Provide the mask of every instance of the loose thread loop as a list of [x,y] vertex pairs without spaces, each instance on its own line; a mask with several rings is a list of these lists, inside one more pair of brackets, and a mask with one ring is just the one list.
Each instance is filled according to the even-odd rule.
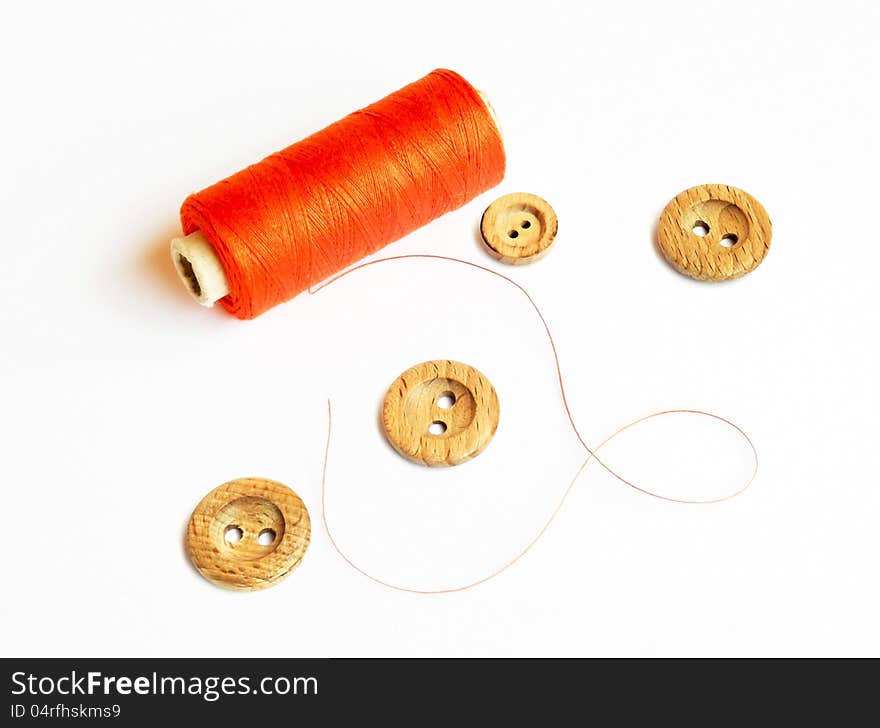
[[[332,430],[332,408],[330,398],[327,402],[328,427],[322,472],[321,507],[323,524],[331,544],[338,554],[350,567],[376,583],[398,591],[416,594],[445,594],[463,591],[485,583],[508,570],[530,551],[544,535],[558,514],[578,479],[591,461],[595,461],[619,481],[640,492],[664,501],[693,505],[706,505],[727,501],[741,494],[750,487],[758,473],[758,454],[753,442],[742,428],[724,417],[705,411],[689,409],[664,410],[641,417],[617,429],[592,449],[580,434],[569,406],[558,351],[549,324],[535,301],[523,286],[507,276],[484,266],[462,259],[432,254],[405,254],[368,261],[354,266],[309,289],[309,294],[315,294],[350,274],[377,264],[412,259],[443,261],[467,266],[493,275],[512,285],[523,294],[537,315],[545,331],[554,361],[563,408],[574,434],[588,455],[574,475],[548,519],[538,532],[516,556],[486,576],[461,586],[429,590],[417,589],[393,584],[371,574],[359,566],[343,551],[334,538],[327,518],[326,505],[327,476]],[[709,417],[733,428],[748,444],[754,460],[754,469],[745,484],[731,493],[712,499],[686,499],[669,497],[636,484],[619,474],[597,455],[598,451],[623,432],[648,420],[671,414],[690,414]]]

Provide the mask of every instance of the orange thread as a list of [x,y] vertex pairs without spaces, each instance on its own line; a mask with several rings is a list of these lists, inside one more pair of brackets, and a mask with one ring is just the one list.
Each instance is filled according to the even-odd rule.
[[457,73],[440,69],[217,184],[188,197],[180,212],[185,235],[200,230],[215,248],[227,275],[230,293],[220,301],[229,312],[242,319],[252,318],[447,212],[456,209],[502,180],[506,164],[501,136],[480,94]]
[[[522,285],[502,273],[472,262],[452,257],[428,254],[408,254],[388,257],[362,263],[342,272],[309,291],[313,294],[354,272],[381,263],[414,259],[423,259],[449,262],[468,266],[495,276],[509,283],[522,293],[536,313],[545,331],[554,361],[563,408],[574,434],[588,455],[575,473],[556,506],[540,530],[513,558],[484,577],[464,585],[431,590],[410,588],[390,583],[371,574],[358,565],[343,551],[334,538],[326,515],[326,487],[332,427],[332,410],[329,398],[327,404],[328,424],[322,474],[321,502],[322,520],[331,544],[341,558],[352,568],[369,579],[387,588],[414,594],[445,594],[463,591],[480,585],[498,576],[513,566],[533,548],[546,532],[558,514],[576,482],[592,459],[619,481],[636,490],[661,500],[683,504],[704,505],[723,502],[742,494],[753,483],[758,471],[758,455],[753,442],[742,428],[724,417],[700,410],[685,409],[665,410],[641,417],[619,428],[592,449],[579,432],[568,403],[561,365],[555,341],[546,318],[532,297]],[[718,498],[699,500],[672,498],[638,485],[625,478],[598,457],[597,452],[619,434],[645,421],[670,414],[690,414],[712,418],[729,426],[742,436],[752,452],[754,468],[748,480],[736,490]]]

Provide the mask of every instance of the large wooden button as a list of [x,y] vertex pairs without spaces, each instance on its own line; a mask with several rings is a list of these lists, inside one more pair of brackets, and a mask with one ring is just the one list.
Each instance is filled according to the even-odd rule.
[[385,397],[382,412],[382,421],[387,438],[397,451],[411,460],[431,466],[449,466],[465,462],[482,452],[491,440],[497,428],[499,417],[499,402],[494,388],[485,376],[473,367],[454,361],[437,360],[416,365],[399,376],[390,387]]
[[689,189],[681,193],[668,204],[661,215],[658,233],[660,249],[665,257],[678,271],[699,280],[721,281],[736,278],[749,272],[759,265],[769,250],[772,233],[771,221],[765,209],[754,197],[739,189],[725,185],[709,184]]
[[310,518],[305,505],[296,493],[282,483],[258,478],[242,478],[219,486],[204,497],[192,513],[187,532],[187,547],[193,564],[203,576],[217,585],[238,590],[258,590],[272,585],[283,579],[299,565],[310,542]]
[[498,198],[485,210],[481,222],[481,235],[491,254],[503,262],[516,265],[534,262],[546,254],[554,241],[558,230],[558,221],[553,208],[543,199],[535,195],[527,193],[513,193]]

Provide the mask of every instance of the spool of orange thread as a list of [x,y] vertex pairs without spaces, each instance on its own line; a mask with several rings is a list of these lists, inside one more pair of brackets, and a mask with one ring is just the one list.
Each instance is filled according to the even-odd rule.
[[442,68],[299,142],[187,198],[180,211],[184,236],[171,241],[173,264],[192,295],[206,307],[218,302],[228,311],[241,319],[250,319],[301,292],[443,214],[461,206],[502,180],[505,168],[503,141],[490,106],[483,96],[458,74]]

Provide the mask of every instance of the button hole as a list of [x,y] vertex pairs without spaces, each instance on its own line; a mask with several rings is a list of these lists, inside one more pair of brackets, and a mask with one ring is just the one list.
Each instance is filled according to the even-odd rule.
[[508,234],[510,238],[514,239],[518,237],[519,233],[515,230],[511,230]]
[[428,431],[430,435],[438,436],[443,434],[447,431],[447,426],[444,422],[440,421],[435,421],[428,427]]
[[437,406],[441,409],[448,409],[452,407],[456,400],[454,393],[450,391],[446,391],[441,393],[437,400]]
[[725,235],[721,238],[720,243],[724,248],[730,248],[735,245],[738,241],[738,235],[730,233]]
[[699,220],[694,223],[692,229],[692,233],[700,237],[705,237],[710,231],[710,227],[705,221]]
[[530,221],[526,220],[521,223],[521,228],[524,229],[528,229],[532,226],[531,225]]
[[273,544],[275,540],[277,535],[274,529],[268,528],[262,530],[259,534],[258,539],[258,543],[263,546],[268,546]]
[[224,534],[225,541],[229,543],[238,543],[243,537],[243,531],[238,525],[231,525],[226,527]]

